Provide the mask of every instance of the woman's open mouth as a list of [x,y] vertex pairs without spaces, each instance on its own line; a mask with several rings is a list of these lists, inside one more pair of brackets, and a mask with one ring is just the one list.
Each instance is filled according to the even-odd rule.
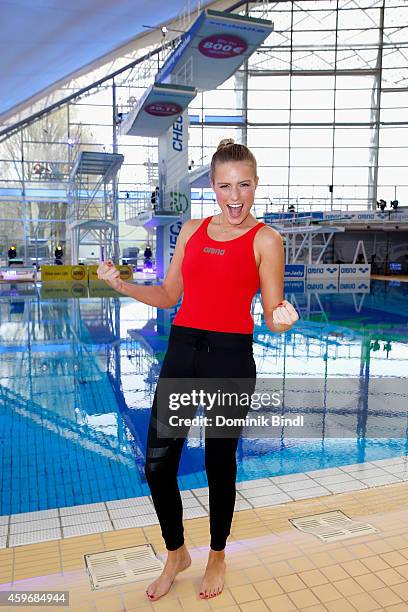
[[243,204],[230,204],[226,206],[228,207],[229,216],[233,219],[235,219],[239,218],[243,209]]

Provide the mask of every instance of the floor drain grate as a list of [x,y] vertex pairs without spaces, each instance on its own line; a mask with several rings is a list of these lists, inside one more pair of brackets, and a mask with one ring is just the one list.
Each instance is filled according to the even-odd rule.
[[378,529],[365,522],[361,521],[352,520],[341,511],[337,510],[319,514],[306,516],[289,520],[296,528],[304,532],[312,534],[318,537],[325,542],[332,542],[361,536],[373,533],[378,533]]
[[157,577],[164,567],[164,563],[157,557],[152,545],[148,544],[138,546],[116,549],[104,552],[85,555],[85,560],[88,572],[89,572],[92,590],[119,585],[135,581],[146,580]]

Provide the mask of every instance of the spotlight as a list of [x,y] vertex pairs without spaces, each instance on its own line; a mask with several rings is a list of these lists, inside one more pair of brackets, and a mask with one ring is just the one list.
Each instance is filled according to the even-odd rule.
[[390,206],[391,204],[391,207],[395,210],[397,210],[399,202],[398,200],[393,200],[395,201],[391,201]]
[[14,259],[15,259],[17,255],[16,246],[12,245],[11,245],[8,251],[8,256],[9,260]]
[[62,260],[64,253],[62,248],[61,245],[58,244],[55,249],[54,253],[55,257],[55,264],[60,265],[62,264]]
[[381,198],[379,202],[377,202],[377,207],[381,209],[381,211],[384,211],[386,207],[386,201],[382,199]]

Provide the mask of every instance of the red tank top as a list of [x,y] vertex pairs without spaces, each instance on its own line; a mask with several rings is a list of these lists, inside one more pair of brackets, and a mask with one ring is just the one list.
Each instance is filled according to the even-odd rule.
[[257,231],[266,224],[261,222],[237,238],[227,241],[215,241],[208,236],[207,229],[212,217],[208,217],[188,239],[182,264],[182,272],[184,291],[182,303],[173,321],[174,325],[190,327],[212,331],[253,334],[254,324],[250,310],[252,300],[259,287],[259,276],[253,248],[254,237]]

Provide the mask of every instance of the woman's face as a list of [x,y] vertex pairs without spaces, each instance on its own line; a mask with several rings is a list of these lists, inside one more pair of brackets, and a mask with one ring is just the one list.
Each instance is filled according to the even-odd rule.
[[234,225],[238,225],[243,222],[249,213],[254,201],[255,191],[258,184],[258,177],[254,175],[254,170],[251,163],[242,161],[217,163],[215,167],[215,174],[211,185],[216,195],[217,201],[222,211],[225,220]]

